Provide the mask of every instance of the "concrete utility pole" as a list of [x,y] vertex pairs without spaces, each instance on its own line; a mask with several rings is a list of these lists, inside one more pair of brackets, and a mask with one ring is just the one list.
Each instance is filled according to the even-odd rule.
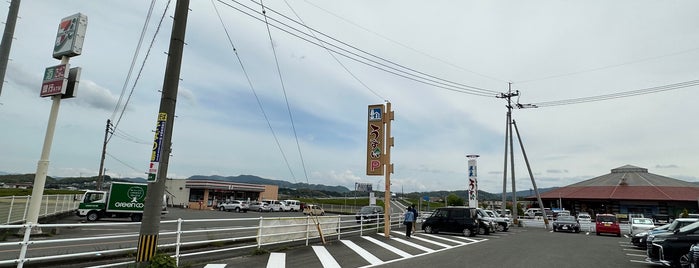
[[97,190],[102,190],[102,186],[104,178],[104,174],[103,172],[104,168],[104,164],[106,152],[107,141],[109,132],[111,125],[111,120],[107,118],[107,121],[104,139],[103,145],[103,149],[102,151],[98,177],[97,184],[96,186]]
[[139,267],[144,267],[148,265],[151,259],[155,254],[157,249],[160,219],[166,180],[169,157],[171,150],[171,141],[173,129],[177,96],[185,36],[188,13],[189,0],[178,0],[176,6],[167,63],[161,97],[158,119],[165,119],[165,131],[162,144],[159,166],[157,173],[156,181],[151,183],[147,190],[142,224],[141,225],[136,257],[136,262]]
[[9,7],[8,16],[6,21],[5,28],[0,45],[0,95],[1,95],[8,62],[14,33],[15,29],[16,21],[18,17],[18,13],[21,0],[12,0]]

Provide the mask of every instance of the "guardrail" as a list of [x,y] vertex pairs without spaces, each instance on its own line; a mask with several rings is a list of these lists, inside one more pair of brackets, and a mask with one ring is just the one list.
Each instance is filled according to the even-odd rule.
[[[322,238],[324,240],[338,239],[346,235],[363,235],[367,232],[382,232],[384,223],[380,221],[368,223],[356,220],[354,215],[339,215],[333,216],[235,218],[223,219],[182,219],[161,221],[157,248],[159,252],[166,252],[176,260],[178,267],[183,258],[248,249],[259,249],[264,246],[293,242],[303,242],[307,245],[311,242]],[[67,260],[77,264],[81,258],[89,258],[94,265],[96,257],[108,261],[95,267],[112,267],[133,264],[136,260],[125,261],[124,256],[133,256],[137,250],[138,232],[133,232],[99,236],[75,235],[69,238],[31,237],[32,228],[45,228],[49,229],[81,227],[95,229],[116,228],[142,224],[139,222],[126,222],[122,223],[44,224],[0,225],[0,229],[4,229],[23,234],[21,241],[7,242],[0,242],[0,252],[11,252],[19,246],[18,256],[0,258],[0,267],[15,264],[20,268],[27,264],[49,264]],[[108,247],[100,250],[83,250],[79,243],[88,241],[93,245]],[[392,214],[390,224],[399,227],[402,223],[400,214]],[[43,246],[61,248],[61,254],[44,249],[32,250],[32,246],[38,247]],[[109,263],[120,258],[118,263]],[[205,228],[203,223],[208,223]]]
[[[9,197],[0,197],[0,223],[10,224],[19,223],[25,223],[31,196],[11,196]],[[39,217],[40,218],[51,216],[71,211],[77,209],[80,202],[80,194],[68,194],[66,195],[44,195],[42,198]]]

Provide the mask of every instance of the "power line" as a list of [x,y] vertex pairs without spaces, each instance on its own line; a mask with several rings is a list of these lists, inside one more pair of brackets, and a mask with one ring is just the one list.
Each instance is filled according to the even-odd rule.
[[584,103],[608,100],[643,95],[679,89],[696,86],[699,86],[699,80],[692,80],[684,82],[654,87],[641,89],[608,94],[595,96],[576,98],[555,101],[541,102],[532,104],[538,107],[545,107],[565,105]]
[[245,76],[249,86],[253,94],[262,113],[279,150],[283,158],[286,165],[289,170],[292,177],[295,181],[295,176],[292,170],[287,158],[276,134],[270,122],[269,118],[255,89],[253,85],[249,75],[232,40],[228,31],[216,6],[212,0],[212,4],[217,15],[231,47],[238,61]]
[[[380,57],[355,47],[323,33],[312,28],[307,28],[310,30],[328,38],[332,41],[338,42],[339,45],[331,43],[327,39],[321,42],[330,46],[330,47],[322,45],[312,36],[300,30],[274,18],[269,18],[280,25],[269,23],[270,26],[287,33],[302,40],[320,47],[323,47],[335,53],[355,61],[400,77],[431,86],[457,92],[486,97],[495,97],[499,92],[491,90],[463,84],[444,79],[418,71],[386,59]],[[217,0],[223,4],[265,24],[265,20],[258,17],[261,13],[235,0],[231,0],[249,11],[244,10],[235,6]],[[295,23],[300,24],[299,22],[280,14]],[[359,52],[350,51],[350,49],[358,51]],[[340,45],[346,46],[347,48],[341,47]],[[256,13],[257,15],[251,14]]]

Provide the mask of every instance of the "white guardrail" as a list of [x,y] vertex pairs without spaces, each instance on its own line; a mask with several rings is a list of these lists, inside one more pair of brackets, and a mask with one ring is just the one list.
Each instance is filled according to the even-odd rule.
[[[340,239],[342,235],[357,234],[362,235],[366,232],[383,232],[383,222],[358,223],[354,215],[339,215],[335,216],[273,217],[212,219],[182,219],[161,221],[157,248],[159,252],[166,252],[176,260],[178,267],[182,258],[208,254],[215,254],[244,249],[257,249],[267,245],[304,241],[307,246],[311,240],[320,238],[319,231],[323,233],[323,239]],[[42,224],[0,225],[0,229],[4,229],[15,233],[23,233],[21,241],[9,242],[0,242],[0,252],[16,252],[19,247],[18,257],[0,257],[0,267],[16,264],[18,268],[24,265],[71,260],[76,261],[81,258],[113,260],[121,256],[133,256],[137,250],[138,232],[133,232],[136,228],[123,228],[129,225],[141,225],[140,221],[119,223]],[[50,236],[31,237],[31,228],[37,228],[53,230],[59,228],[77,228],[96,230],[117,230],[122,227],[125,233],[117,233],[110,231],[111,235],[94,236],[82,234],[67,238],[54,238]],[[391,225],[395,228],[402,226],[401,214],[391,214]],[[124,262],[122,257],[121,262],[104,264],[91,267],[112,267],[133,264],[135,260]],[[46,247],[61,248],[61,250],[47,250]],[[61,236],[70,237],[69,232],[63,232]],[[89,247],[79,243],[89,241]],[[90,247],[103,247],[100,251]]]
[[[8,224],[23,223],[25,222],[31,197],[32,196],[12,196],[8,197],[0,197],[0,223]],[[81,195],[79,194],[66,194],[62,195],[44,195],[42,198],[39,217],[40,218],[61,214],[75,210],[79,206]]]

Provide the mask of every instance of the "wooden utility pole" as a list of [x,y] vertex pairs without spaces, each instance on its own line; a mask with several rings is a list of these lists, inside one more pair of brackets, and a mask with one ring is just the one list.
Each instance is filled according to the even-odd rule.
[[101,158],[98,177],[96,188],[98,190],[102,190],[102,186],[104,179],[104,165],[108,135],[110,130],[111,125],[111,121],[112,120],[108,119],[107,120],[103,145],[103,149],[101,154]]
[[1,94],[4,82],[5,75],[13,38],[14,32],[20,4],[21,0],[12,0],[9,9],[4,31],[0,45],[0,94]]
[[169,158],[171,151],[171,141],[175,115],[176,101],[178,89],[185,35],[188,13],[189,0],[178,0],[175,11],[167,62],[162,90],[158,121],[163,120],[165,125],[162,143],[160,150],[160,159],[155,182],[150,182],[147,190],[143,218],[141,226],[136,257],[136,262],[139,267],[144,267],[148,265],[152,257],[156,254],[161,213]]

